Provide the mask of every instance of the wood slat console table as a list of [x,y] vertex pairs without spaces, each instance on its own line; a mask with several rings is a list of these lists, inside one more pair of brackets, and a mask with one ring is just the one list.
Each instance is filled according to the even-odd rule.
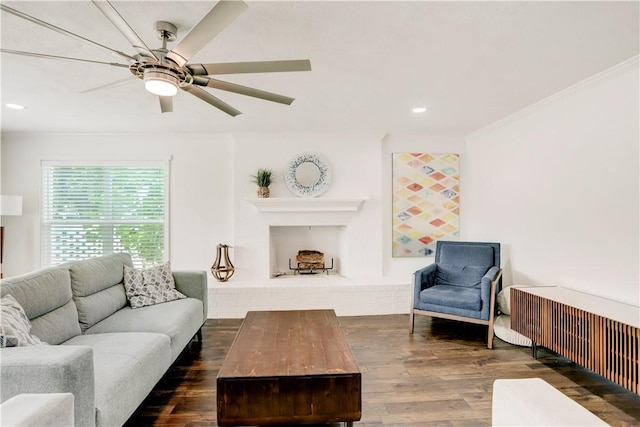
[[217,415],[218,425],[253,425],[312,424],[344,422],[350,425],[361,418],[361,375],[354,356],[333,310],[304,310],[300,311],[249,311],[219,371],[217,379]]
[[536,346],[541,345],[640,395],[640,307],[630,305],[600,297],[560,287],[515,287],[511,287],[511,328],[532,340],[532,356],[536,357]]

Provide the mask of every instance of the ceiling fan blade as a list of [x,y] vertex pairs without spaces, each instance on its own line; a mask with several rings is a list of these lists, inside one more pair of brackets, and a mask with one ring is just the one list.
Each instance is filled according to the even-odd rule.
[[153,58],[154,60],[158,61],[157,57],[148,47],[109,1],[98,1],[94,0],[93,3],[105,16],[126,39],[127,39],[140,55]]
[[135,76],[131,75],[128,78],[109,83],[96,87],[84,90],[79,92],[80,94],[88,93],[100,90],[105,89],[116,87],[126,84],[135,80],[138,80]]
[[51,30],[78,40],[89,43],[109,51],[125,58],[128,60],[135,61],[135,58],[125,53],[116,50],[81,36],[34,17],[27,14],[11,8],[1,3],[0,4],[0,8],[1,10],[12,14],[23,19],[44,27]]
[[69,61],[73,61],[89,63],[108,65],[116,67],[129,68],[129,65],[116,63],[112,63],[85,59],[52,55],[30,52],[21,51],[6,49],[0,49],[0,52],[5,53],[17,55],[48,59]]
[[210,94],[204,90],[196,86],[190,85],[188,86],[182,87],[182,89],[206,102],[213,106],[230,115],[234,117],[242,113],[221,100]]
[[160,96],[157,98],[159,98],[161,110],[162,113],[173,112],[173,97],[169,96]]
[[229,25],[246,10],[248,6],[242,0],[221,0],[200,20],[166,56],[169,59],[173,61],[180,67],[184,66],[187,61]]
[[296,99],[285,96],[257,89],[232,83],[209,78],[198,77],[194,79],[194,84],[211,87],[217,89],[240,94],[265,100],[289,105]]
[[187,64],[187,68],[191,71],[193,75],[208,75],[229,74],[252,73],[282,72],[305,71],[311,71],[311,65],[309,60],[282,60],[278,61],[241,62],[233,63],[196,64]]

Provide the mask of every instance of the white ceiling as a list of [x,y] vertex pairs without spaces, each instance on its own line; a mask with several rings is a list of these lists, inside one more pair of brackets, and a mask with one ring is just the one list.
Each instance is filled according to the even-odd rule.
[[[306,1],[272,2],[248,2],[249,9],[189,61],[206,63],[310,58],[313,70],[306,72],[219,76],[221,79],[297,98],[291,106],[208,89],[244,114],[233,118],[181,90],[174,100],[174,112],[161,114],[158,99],[146,92],[138,79],[117,87],[85,93],[80,92],[129,77],[129,70],[100,65],[1,55],[2,132],[32,131],[53,132],[144,132],[343,131],[372,131],[388,133],[415,132],[467,134],[621,62],[639,53],[639,1],[556,2]],[[9,6],[113,48],[134,55],[135,51],[90,1],[53,2],[2,1]],[[114,62],[120,59],[108,52],[1,12],[1,42],[3,48]],[[173,21],[183,36],[216,2],[170,1],[113,1],[114,5],[151,49],[161,46],[152,29],[155,20]],[[23,111],[8,110],[3,104],[10,102],[26,105]],[[414,106],[427,106],[427,113],[419,115],[410,113]]]

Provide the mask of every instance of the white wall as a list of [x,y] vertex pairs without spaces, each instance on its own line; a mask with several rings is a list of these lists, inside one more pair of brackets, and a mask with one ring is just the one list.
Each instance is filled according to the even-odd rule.
[[639,241],[639,139],[639,80],[638,59],[636,58],[472,135],[467,138],[468,167],[465,179],[463,226],[470,238],[478,240],[497,240],[503,243],[503,263],[505,267],[505,284],[560,285],[634,304],[640,306]]
[[6,248],[3,269],[6,277],[40,269],[40,224],[39,220],[40,164],[42,160],[163,160],[171,157],[170,216],[170,259],[174,269],[208,269],[212,265],[218,243],[231,240],[232,232],[230,228],[232,210],[233,166],[229,161],[232,151],[232,141],[229,135],[179,134],[125,135],[3,134],[1,143],[2,157],[2,192],[23,196],[23,217],[5,217]]

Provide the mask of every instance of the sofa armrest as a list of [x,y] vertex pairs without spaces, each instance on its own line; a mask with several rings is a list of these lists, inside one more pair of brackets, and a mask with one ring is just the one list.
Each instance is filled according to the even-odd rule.
[[0,350],[0,380],[2,384],[0,399],[3,402],[14,396],[24,393],[72,393],[74,397],[74,410],[75,426],[95,426],[95,390],[93,356],[93,348],[85,346],[74,346],[52,345],[47,347],[37,346],[4,348]]
[[16,395],[3,403],[0,407],[0,419],[3,426],[38,427],[68,427],[74,425],[74,398],[72,393],[40,393],[36,394],[29,393]]
[[208,317],[208,283],[206,273],[205,271],[174,271],[173,273],[176,289],[188,297],[195,298],[201,300],[203,304],[203,325]]

